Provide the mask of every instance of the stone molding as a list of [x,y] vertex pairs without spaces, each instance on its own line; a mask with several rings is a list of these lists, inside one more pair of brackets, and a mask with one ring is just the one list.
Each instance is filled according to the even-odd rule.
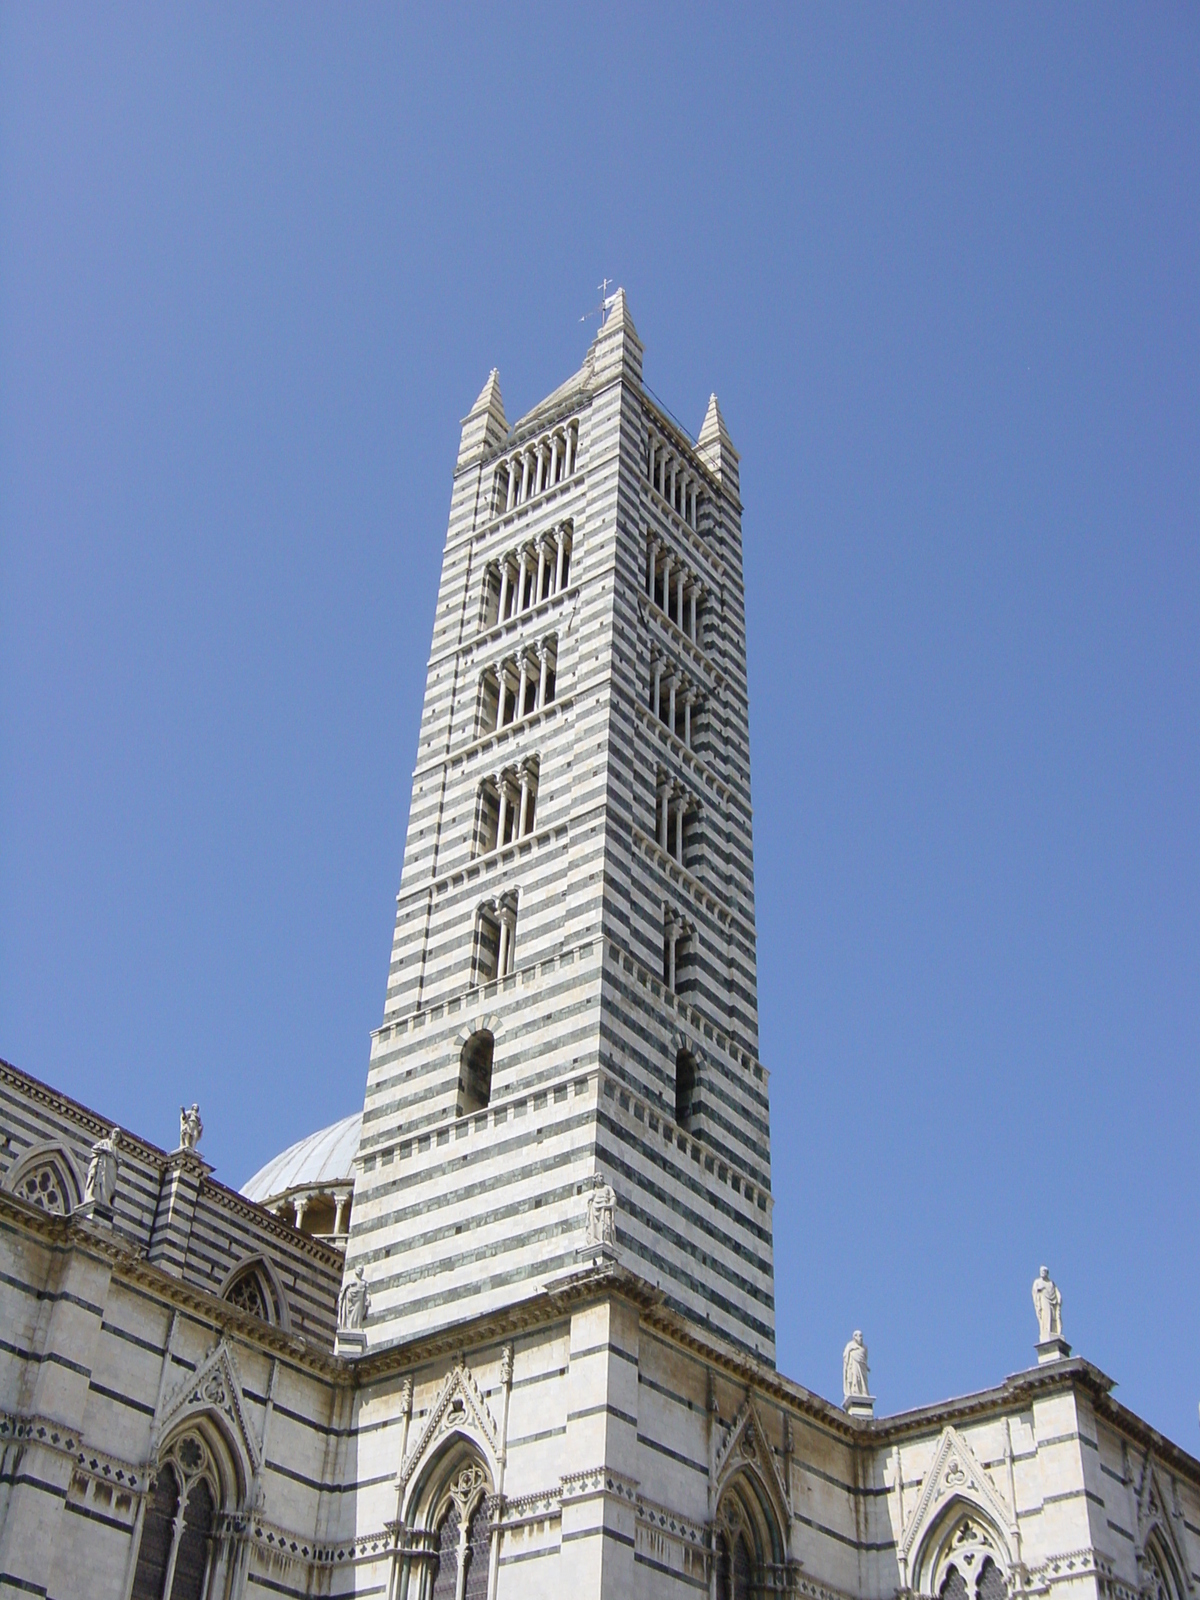
[[[415,1444],[403,1462],[396,1480],[397,1490],[402,1499],[406,1499],[418,1469],[431,1459],[445,1438],[457,1433],[475,1443],[486,1457],[493,1484],[498,1481],[498,1466],[502,1450],[499,1428],[468,1366],[460,1360],[446,1377]],[[407,1521],[408,1505],[402,1520]]]
[[90,1478],[139,1495],[145,1494],[151,1475],[151,1466],[131,1463],[113,1455],[87,1447],[78,1432],[44,1416],[0,1413],[0,1446],[10,1442],[38,1447],[68,1458],[76,1471]]
[[716,1454],[712,1475],[713,1492],[712,1505],[717,1505],[725,1488],[740,1472],[751,1471],[762,1483],[772,1501],[785,1542],[790,1536],[792,1513],[790,1495],[780,1472],[778,1461],[752,1397],[747,1395]]
[[262,1460],[259,1444],[249,1425],[241,1382],[234,1353],[223,1337],[189,1377],[166,1398],[154,1423],[151,1436],[151,1457],[157,1458],[159,1447],[169,1434],[195,1417],[214,1412],[222,1418],[232,1436],[231,1441],[243,1454],[242,1466],[247,1490],[261,1472]]

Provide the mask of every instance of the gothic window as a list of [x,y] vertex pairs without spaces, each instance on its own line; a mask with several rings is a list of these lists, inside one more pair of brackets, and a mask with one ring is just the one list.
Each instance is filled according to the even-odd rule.
[[718,1600],[756,1600],[759,1590],[755,1583],[754,1561],[744,1534],[738,1532],[731,1543],[723,1531],[717,1538],[717,1582],[716,1591]]
[[438,1530],[436,1553],[436,1566],[432,1590],[431,1600],[457,1600],[457,1589],[460,1516],[457,1505],[451,1500]]
[[22,1199],[50,1213],[65,1215],[72,1209],[71,1191],[58,1162],[52,1159],[47,1159],[33,1166],[21,1176],[15,1187],[15,1191]]
[[490,1539],[486,1502],[481,1499],[472,1514],[469,1529],[465,1559],[466,1564],[463,1600],[487,1600],[489,1571]]
[[695,1058],[686,1048],[681,1048],[677,1054],[675,1072],[675,1121],[680,1128],[689,1129],[697,1107],[697,1066]]
[[198,1433],[192,1431],[175,1440],[160,1464],[156,1485],[145,1510],[130,1600],[203,1600],[210,1567],[214,1526],[219,1502],[219,1474],[208,1445]]
[[143,1518],[142,1533],[132,1592],[130,1600],[162,1600],[169,1558],[171,1553],[179,1496],[179,1483],[172,1468],[168,1466],[160,1472],[152,1495],[147,1504]]
[[[976,1586],[977,1600],[1006,1600],[1007,1588],[1001,1573],[993,1560],[989,1556],[984,1562]],[[1163,1600],[1169,1600],[1168,1596]]]
[[494,1035],[486,1029],[474,1033],[463,1047],[460,1062],[457,1115],[464,1116],[486,1108],[490,1100],[494,1049]]
[[951,1565],[947,1570],[939,1589],[939,1600],[969,1600],[969,1593],[964,1579],[956,1566]]
[[201,1600],[207,1567],[215,1513],[212,1491],[207,1481],[200,1479],[190,1490],[185,1509],[184,1524],[178,1547],[170,1600]]
[[264,1275],[258,1268],[251,1266],[236,1276],[225,1291],[223,1297],[229,1303],[265,1322],[273,1324],[278,1321],[278,1310],[273,1292]]

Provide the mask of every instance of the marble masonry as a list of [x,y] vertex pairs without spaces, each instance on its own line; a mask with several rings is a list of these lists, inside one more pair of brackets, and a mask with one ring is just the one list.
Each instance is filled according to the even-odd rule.
[[578,373],[510,427],[494,371],[464,421],[453,483],[383,1014],[371,1041],[361,1110],[273,1158],[240,1194],[220,1183],[204,1157],[200,1107],[181,1109],[178,1146],[167,1151],[11,1067],[0,1064],[0,1590],[4,1595],[161,1600],[323,1595],[449,1600],[629,1597],[1000,1600],[1193,1600],[1200,1577],[1200,1463],[1120,1405],[1108,1378],[1064,1342],[1064,1296],[1044,1267],[1032,1284],[1031,1365],[988,1390],[897,1416],[878,1416],[863,1332],[847,1342],[838,1404],[776,1371],[768,1071],[759,1058],[739,459],[714,396],[693,440],[642,385],[642,345],[618,291]]

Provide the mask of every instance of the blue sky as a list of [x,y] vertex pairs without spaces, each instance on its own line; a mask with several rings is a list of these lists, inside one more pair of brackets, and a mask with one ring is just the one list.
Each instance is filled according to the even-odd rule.
[[1044,1261],[1064,1289],[1067,1338],[1120,1383],[1119,1397],[1195,1451],[1200,1377],[1196,1178],[1198,1001],[1198,83],[1200,13],[1185,7],[573,8],[5,8],[0,14],[0,1053],[162,1144],[174,1142],[180,1101],[201,1101],[208,1159],[234,1184],[286,1143],[358,1105],[381,1001],[458,423],[495,364],[512,418],[578,366],[602,275],[625,285],[653,389],[695,430],[714,388],[742,454],[763,1058],[771,1070],[780,1367],[833,1396],[849,1331],[865,1329],[880,1408],[889,1412],[995,1382],[1032,1361],[1031,1280]]

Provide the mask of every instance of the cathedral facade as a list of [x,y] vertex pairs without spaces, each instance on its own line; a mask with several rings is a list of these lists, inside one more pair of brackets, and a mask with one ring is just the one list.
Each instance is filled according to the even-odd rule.
[[768,1075],[759,1057],[739,461],[714,396],[694,441],[643,387],[641,344],[619,291],[578,373],[510,428],[494,371],[464,422],[454,477],[383,1018],[372,1039],[363,1110],[282,1153],[237,1194],[204,1161],[199,1108],[183,1109],[178,1148],[161,1150],[14,1069],[0,1064],[0,1594],[128,1600],[235,1600],[271,1594],[466,1600],[644,1597],[997,1600],[1191,1600],[1200,1581],[1200,1464],[1114,1400],[1111,1381],[1064,1343],[1059,1294],[1044,1271],[1035,1284],[1037,1363],[991,1390],[886,1419],[875,1415],[861,1338],[847,1345],[843,1403],[825,1400],[776,1371]]

